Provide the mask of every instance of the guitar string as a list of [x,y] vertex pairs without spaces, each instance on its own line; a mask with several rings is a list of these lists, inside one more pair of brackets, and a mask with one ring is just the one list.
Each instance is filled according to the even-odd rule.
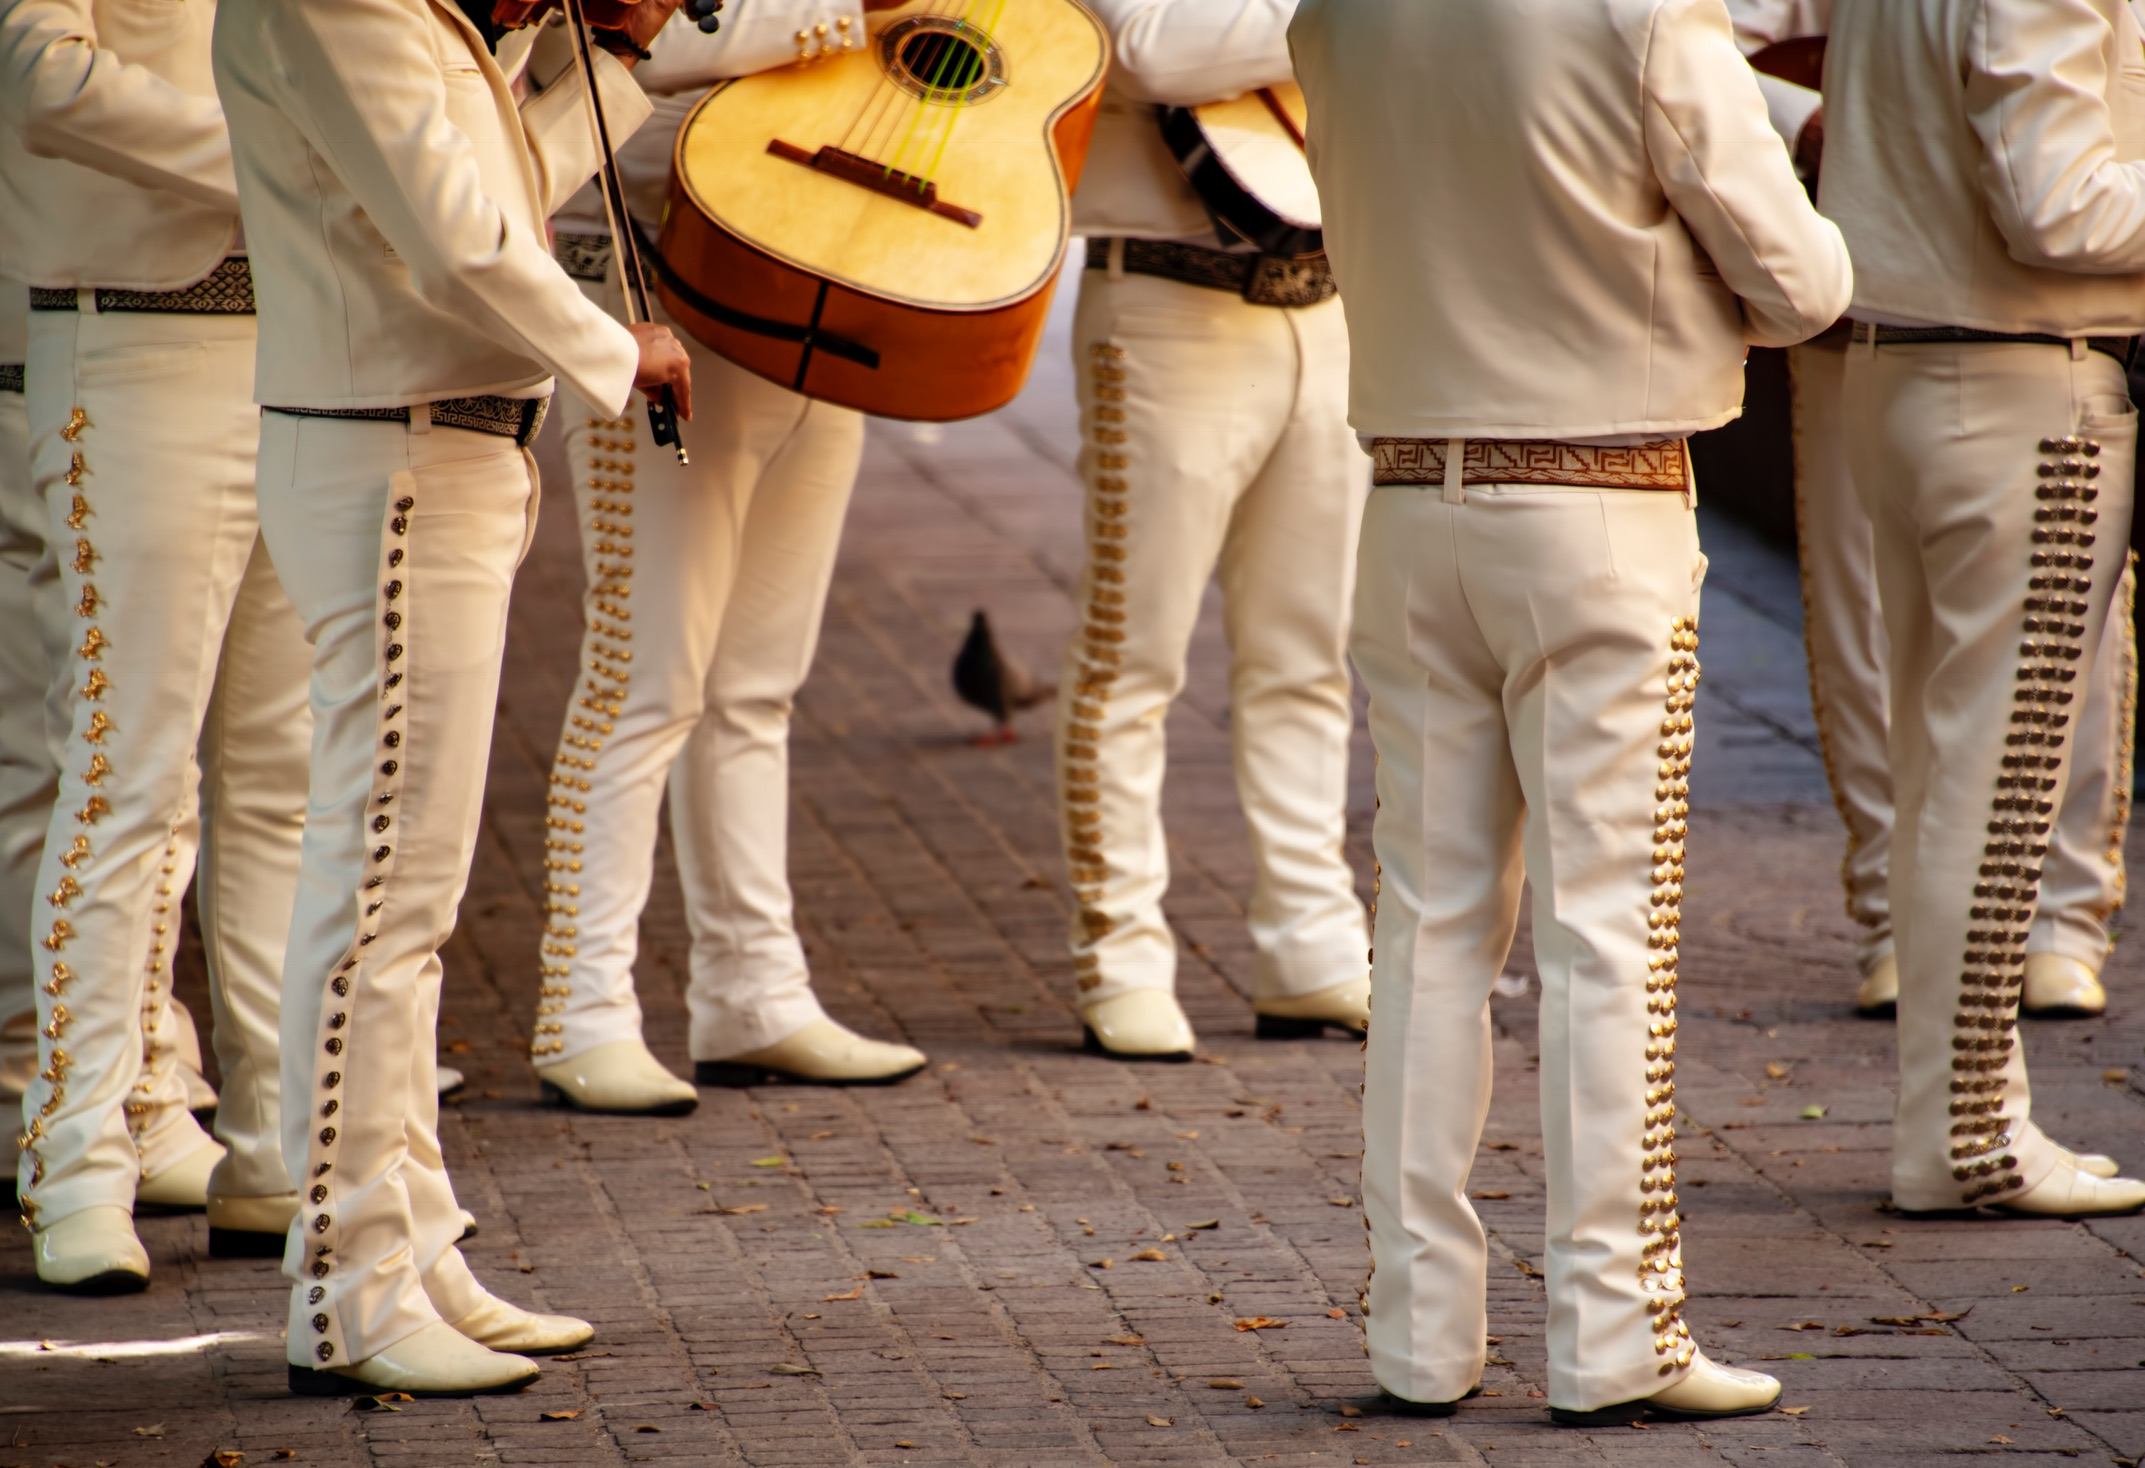
[[[956,19],[953,32],[938,31],[949,38],[936,55],[930,75],[919,77],[926,94],[900,107],[904,92],[888,76],[868,95],[842,136],[840,148],[879,163],[891,175],[914,148],[919,161],[928,153],[929,165],[911,171],[923,183],[935,176],[967,99],[947,96],[956,89],[948,85],[956,70],[966,71],[972,54],[977,71],[963,86],[973,85],[988,69],[987,55],[1008,0],[969,0],[968,9]],[[937,19],[947,19],[962,0],[933,0],[921,14]],[[909,122],[891,156],[878,156],[899,126],[904,115]],[[988,4],[989,18],[978,24],[977,12]]]
[[[982,28],[983,44],[979,54],[983,59],[982,63],[987,69],[989,49],[994,42],[996,28],[1002,17],[1007,0],[997,0],[987,23]],[[932,155],[930,165],[925,171],[926,178],[934,178],[947,147],[950,143],[957,115],[950,113],[936,151]]]
[[[974,0],[957,23],[957,30],[940,51],[934,71],[925,86],[933,95],[940,115],[932,116],[920,105],[893,159],[893,167],[906,157],[913,142],[919,163],[929,151],[930,164],[911,170],[926,181],[933,178],[966,99],[950,99],[945,95],[954,90],[946,85],[953,67],[965,67],[968,56],[974,55],[978,65],[987,66],[987,49],[991,41],[989,28],[973,24],[978,10],[991,0]],[[982,36],[980,46],[963,31]],[[1005,0],[998,0],[999,12],[992,15],[994,26]],[[938,139],[936,151],[930,149],[934,134]]]
[[[869,158],[879,146],[873,141],[892,112],[900,105],[903,93],[889,75],[882,77],[877,87],[868,94],[856,118],[843,136],[842,148],[859,156]],[[935,17],[960,0],[932,0],[922,14]]]
[[[874,161],[880,161],[889,172],[895,171],[906,148],[906,144],[925,114],[930,101],[927,95],[914,97],[897,112],[890,112],[885,119],[885,133],[875,141],[873,148]],[[934,0],[925,14],[935,19],[948,19],[963,0]],[[894,137],[903,117],[907,118],[907,126],[898,143]],[[928,92],[932,80],[919,77]],[[945,51],[938,58],[943,62]]]

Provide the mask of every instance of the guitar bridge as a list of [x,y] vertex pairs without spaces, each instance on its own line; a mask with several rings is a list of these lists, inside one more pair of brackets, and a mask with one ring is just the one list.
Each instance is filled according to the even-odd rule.
[[971,228],[979,227],[983,216],[978,212],[940,200],[935,182],[879,164],[861,156],[833,146],[823,146],[815,153],[778,139],[769,141],[767,153],[849,182]]

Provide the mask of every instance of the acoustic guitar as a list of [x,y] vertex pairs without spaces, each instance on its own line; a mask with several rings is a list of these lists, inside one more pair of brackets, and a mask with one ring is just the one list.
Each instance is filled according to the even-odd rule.
[[798,392],[882,416],[943,422],[1001,407],[1019,391],[1034,357],[1069,237],[1070,199],[1091,137],[1109,50],[1105,30],[1076,0],[919,0],[873,17],[884,23],[860,50],[720,84],[691,113],[678,138],[672,192],[656,253],[659,293],[679,323],[724,357]]
[[1301,259],[1323,253],[1322,212],[1304,149],[1306,104],[1296,83],[1257,89],[1234,99],[1192,107],[1169,107],[1162,110],[1161,125],[1165,142],[1220,228],[1241,238],[1268,255]]

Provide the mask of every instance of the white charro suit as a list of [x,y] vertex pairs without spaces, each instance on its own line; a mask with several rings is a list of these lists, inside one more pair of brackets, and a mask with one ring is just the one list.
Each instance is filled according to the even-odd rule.
[[[1848,344],[1845,326],[1822,339],[1790,347],[1796,463],[1797,522],[1812,697],[1829,784],[1849,840],[1840,871],[1848,914],[1862,930],[1856,958],[1865,973],[1894,950],[1887,879],[1894,809],[1888,746],[1888,662],[1870,526],[1847,466],[1841,394]],[[2106,657],[2097,660],[2078,735],[2071,787],[2053,831],[2042,906],[2028,943],[2028,952],[2061,952],[2099,969],[2109,949],[2108,922],[2123,902],[2126,880],[2122,849],[2129,818],[2136,665],[2128,582],[2112,603]],[[1739,43],[1747,53],[1778,41],[1828,33],[1831,0],[1729,0]],[[1761,76],[1776,128],[1791,148],[1821,100],[1818,93],[1777,78]]]
[[1857,322],[2047,334],[2060,344],[1855,341],[1844,358],[1843,415],[1850,471],[1871,523],[1891,666],[1891,768],[1896,804],[1889,890],[1900,977],[1901,1094],[1894,1133],[1893,1198],[1907,1209],[1949,1208],[2021,1195],[2068,1165],[2034,1122],[2017,1016],[2024,953],[2058,876],[2056,824],[2094,722],[2080,713],[2124,567],[2137,427],[2120,362],[2089,345],[2145,327],[2145,41],[2121,0],[1839,0],[1826,67],[1828,136],[1820,199],[1855,254]]
[[[1382,1387],[1413,1401],[1454,1401],[1478,1383],[1484,1357],[1487,1245],[1465,1190],[1491,1091],[1488,995],[1509,950],[1524,877],[1531,881],[1542,1003],[1540,1084],[1546,1154],[1549,1405],[1580,1413],[1650,1397],[1691,1368],[1675,1176],[1676,988],[1699,591],[1703,574],[1680,440],[1739,413],[1745,343],[1787,344],[1825,328],[1848,301],[1849,267],[1838,233],[1809,207],[1716,0],[1564,0],[1521,8],[1490,0],[1409,7],[1368,0],[1307,0],[1290,34],[1310,109],[1309,144],[1353,349],[1350,421],[1376,445],[1352,640],[1380,760],[1375,844],[1380,867],[1366,1083],[1364,1192],[1373,1266],[1365,1303],[1371,1365]],[[1427,484],[1401,482],[1409,457],[1438,467]],[[1589,465],[1587,445],[1650,444]],[[1466,125],[1471,147],[1438,145]]]
[[[426,1327],[462,1318],[486,1299],[454,1245],[462,1225],[437,1143],[435,1023],[441,983],[440,947],[453,926],[478,830],[511,581],[534,525],[534,465],[514,437],[467,427],[489,395],[514,400],[523,425],[558,373],[613,415],[623,409],[638,362],[632,337],[588,304],[550,259],[542,221],[596,166],[577,73],[570,71],[517,107],[509,77],[456,5],[425,0],[240,0],[221,9],[215,51],[218,88],[233,119],[238,181],[263,309],[257,395],[265,405],[259,487],[264,531],[312,641],[313,768],[300,886],[284,974],[285,1150],[305,1196],[284,1260],[293,1288],[287,1353],[307,1368],[358,1363]],[[599,56],[612,128],[628,135],[648,110],[628,73]],[[298,415],[398,410],[402,419]],[[526,56],[526,32],[507,44],[510,65]]]
[[[42,504],[32,489],[23,380],[28,306],[27,287],[0,274],[0,615],[10,627],[32,630],[0,640],[0,1099],[20,1098],[39,1068],[32,925],[35,879],[56,787],[56,770],[44,723],[51,681],[32,580],[53,581],[58,570],[47,554]],[[52,588],[44,599],[48,615],[59,594]]]
[[[539,1066],[642,1034],[632,975],[640,918],[652,885],[657,825],[666,785],[690,936],[689,1055],[702,1062],[773,1046],[822,1016],[793,919],[787,869],[788,733],[793,699],[810,666],[863,441],[862,414],[804,397],[736,366],[694,340],[656,304],[656,320],[673,327],[692,361],[696,419],[687,430],[691,464],[653,443],[639,408],[615,417],[567,389],[559,400],[588,577],[579,674],[555,761],[547,820],[547,923],[532,1051]],[[864,45],[862,10],[821,0],[753,0],[728,12],[712,37],[679,18],[660,33],[635,77],[655,98],[655,116],[620,154],[631,210],[652,242],[667,204],[673,146],[680,123],[710,83]],[[557,220],[561,256],[607,311],[623,313],[608,227],[591,188]]]
[[1126,269],[1127,242],[1175,241],[1214,251],[1224,242],[1160,135],[1158,107],[1211,102],[1292,78],[1285,38],[1294,0],[1103,0],[1093,6],[1111,33],[1114,62],[1074,205],[1074,233],[1111,242],[1081,273],[1073,336],[1088,550],[1078,593],[1082,624],[1066,654],[1055,721],[1062,835],[1076,907],[1069,935],[1082,1009],[1136,990],[1174,987],[1177,942],[1162,909],[1171,869],[1161,818],[1168,708],[1184,686],[1188,648],[1206,586],[1218,576],[1230,649],[1230,735],[1256,869],[1247,919],[1255,947],[1254,1000],[1294,998],[1362,979],[1365,918],[1342,849],[1351,706],[1344,652],[1367,464],[1345,421],[1348,336],[1338,300],[1288,306],[1252,303],[1239,292]]
[[201,903],[224,1082],[217,1129],[228,1147],[208,1191],[248,1199],[289,1193],[278,1133],[275,1043],[281,950],[295,881],[306,762],[303,637],[258,533],[252,481],[258,422],[249,397],[255,327],[243,258],[230,258],[239,231],[228,140],[208,68],[213,6],[155,9],[90,0],[17,0],[0,8],[0,259],[32,286],[26,399],[34,482],[59,568],[60,625],[45,617],[61,768],[34,899],[42,1073],[24,1097],[26,1145],[19,1175],[24,1215],[40,1228],[94,1205],[133,1206],[136,1189],[211,1145],[187,1112],[171,986],[180,897],[199,856]]

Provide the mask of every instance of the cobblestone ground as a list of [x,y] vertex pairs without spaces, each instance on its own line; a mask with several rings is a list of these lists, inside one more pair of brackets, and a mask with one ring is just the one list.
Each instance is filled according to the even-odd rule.
[[[1057,341],[1014,411],[942,430],[875,424],[819,661],[797,714],[792,868],[820,993],[844,1021],[928,1048],[931,1072],[891,1091],[708,1091],[694,1116],[669,1121],[583,1117],[543,1106],[523,1052],[535,994],[544,780],[575,660],[579,574],[570,513],[556,488],[518,594],[482,851],[449,960],[441,1046],[472,1082],[442,1128],[458,1189],[482,1225],[469,1258],[503,1296],[597,1321],[598,1339],[522,1396],[368,1411],[284,1395],[281,1284],[271,1263],[208,1260],[199,1216],[144,1219],[157,1279],[145,1296],[81,1302],[39,1292],[19,1233],[0,1248],[0,1465],[613,1463],[1079,1465],[1106,1463],[1914,1464],[1996,1453],[2130,1463],[2145,1450],[2145,1222],[1910,1222],[1885,1211],[1893,1055],[1889,1026],[1852,1018],[1849,932],[1833,884],[1841,843],[1813,754],[1792,568],[1722,523],[1706,527],[1711,553],[1680,1071],[1693,1328],[1707,1351],[1784,1377],[1785,1412],[1731,1423],[1578,1433],[1549,1427],[1543,1408],[1542,1192],[1525,938],[1497,1007],[1500,1083],[1472,1189],[1492,1230],[1492,1342],[1484,1395],[1447,1423],[1378,1416],[1353,1306],[1366,1263],[1358,1206],[1358,1047],[1250,1038],[1246,844],[1230,786],[1223,645],[1210,615],[1171,735],[1172,916],[1202,1064],[1115,1065],[1077,1053],[1044,714],[1028,715],[1019,744],[981,751],[945,677],[969,609],[987,605],[1011,647],[1047,667],[1070,632],[1078,546],[1068,371]],[[2145,1164],[2140,957],[2125,947],[2113,963],[2114,1019],[2027,1026],[2040,1118],[2059,1139]],[[684,926],[666,850],[638,977],[656,1052],[684,1068]],[[1359,743],[1352,856],[1367,874],[1368,753]]]

